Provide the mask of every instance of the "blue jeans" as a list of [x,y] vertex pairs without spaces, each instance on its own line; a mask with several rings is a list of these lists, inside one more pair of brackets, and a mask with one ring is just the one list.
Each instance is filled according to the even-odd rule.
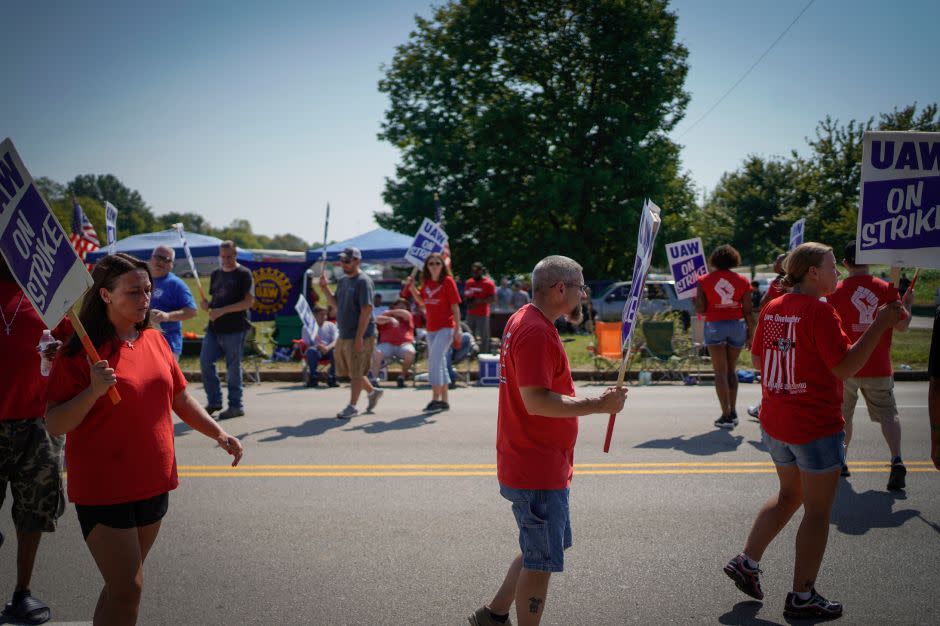
[[453,363],[459,363],[466,359],[470,351],[472,340],[472,334],[464,331],[461,335],[461,343],[459,349],[454,349],[452,345],[446,354],[446,365],[448,372],[451,381],[456,381],[458,377],[453,367]]
[[775,465],[782,466],[791,466],[795,464],[801,471],[809,473],[825,473],[837,470],[845,463],[845,432],[840,432],[833,435],[813,440],[804,444],[790,444],[774,438],[763,430],[761,439],[769,452]]
[[569,508],[569,488],[554,490],[539,490],[517,489],[500,484],[500,494],[512,503],[512,508],[519,530],[519,543],[523,558],[523,569],[550,572],[561,572],[564,568],[564,551],[572,545],[572,538]]
[[315,348],[308,348],[306,355],[310,381],[315,382],[319,382],[319,375],[317,371],[318,362],[322,359],[328,359],[330,363],[329,371],[327,380],[329,384],[336,381],[336,371],[334,355],[334,349],[322,355],[319,350]]
[[226,364],[229,408],[242,408],[242,376],[241,363],[243,354],[246,331],[231,333],[215,333],[211,330],[207,330],[201,346],[200,361],[201,372],[204,386],[207,396],[208,405],[214,407],[222,407],[221,383],[217,371],[215,363],[220,357],[224,356]]

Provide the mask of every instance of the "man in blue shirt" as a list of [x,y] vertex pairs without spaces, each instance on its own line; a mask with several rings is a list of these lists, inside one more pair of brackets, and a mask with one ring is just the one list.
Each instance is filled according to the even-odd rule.
[[178,360],[182,351],[182,321],[192,318],[197,314],[196,305],[191,292],[185,282],[170,271],[173,267],[175,256],[174,250],[166,246],[159,246],[154,249],[148,262],[153,282],[151,305],[153,320],[160,323],[162,332],[171,350]]

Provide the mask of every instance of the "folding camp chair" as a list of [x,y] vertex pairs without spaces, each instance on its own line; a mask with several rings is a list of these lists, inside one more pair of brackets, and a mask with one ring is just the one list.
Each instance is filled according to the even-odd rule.
[[244,344],[242,360],[242,378],[245,383],[261,383],[260,372],[260,363],[266,356],[257,338],[257,332],[255,326],[251,325],[246,334]]
[[640,353],[642,360],[641,367],[652,372],[660,372],[660,380],[672,380],[683,381],[685,377],[685,369],[693,355],[693,350],[692,346],[677,347],[674,339],[675,331],[675,322],[671,320],[656,321],[648,320],[641,323],[644,341],[640,348]]
[[594,343],[587,346],[588,351],[593,355],[593,369],[591,375],[591,381],[595,380],[596,373],[607,372],[619,368],[622,358],[621,327],[620,322],[608,322],[596,321],[594,331]]

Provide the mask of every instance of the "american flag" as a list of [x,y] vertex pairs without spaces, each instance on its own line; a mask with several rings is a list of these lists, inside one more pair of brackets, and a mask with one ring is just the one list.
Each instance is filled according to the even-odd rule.
[[73,195],[73,209],[72,232],[69,238],[72,245],[83,262],[87,253],[97,250],[101,245],[95,230],[82,209],[77,199]]

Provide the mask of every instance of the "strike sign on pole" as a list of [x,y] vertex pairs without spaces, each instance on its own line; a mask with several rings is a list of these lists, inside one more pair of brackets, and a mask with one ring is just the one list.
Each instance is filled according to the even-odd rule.
[[295,305],[295,309],[304,326],[312,340],[315,340],[318,333],[318,325],[314,315],[304,295],[300,294]]
[[896,267],[940,268],[940,132],[921,132],[869,131],[864,134],[861,170],[861,193],[858,216],[856,243],[856,262],[860,264],[884,264]]
[[677,298],[681,300],[694,297],[697,290],[698,279],[707,273],[707,265],[703,249],[701,238],[693,238],[666,245],[667,257],[675,283]]
[[[86,351],[94,363],[101,359],[72,308],[94,282],[84,264],[70,244],[65,232],[38,191],[29,172],[21,160],[11,140],[7,138],[0,145],[0,250],[13,276],[34,308],[48,328],[55,328],[67,314]],[[108,393],[115,404],[121,400],[116,388],[111,387]]]
[[792,250],[804,242],[805,222],[805,218],[801,218],[792,224],[790,232],[788,250]]
[[112,255],[116,253],[117,229],[117,221],[118,209],[109,202],[105,201],[106,221],[106,233],[108,254]]
[[[641,220],[639,227],[637,248],[630,293],[624,307],[622,319],[622,360],[616,385],[618,389],[623,385],[626,369],[630,358],[632,335],[634,331],[637,311],[644,292],[646,277],[650,266],[654,243],[661,221],[661,209],[651,201],[647,199],[643,206]],[[604,446],[604,453],[609,452],[616,414],[610,414]]]
[[430,254],[443,252],[446,243],[448,239],[447,234],[440,225],[433,222],[429,218],[424,218],[423,222],[417,233],[411,246],[404,259],[419,269],[423,268],[425,261]]

